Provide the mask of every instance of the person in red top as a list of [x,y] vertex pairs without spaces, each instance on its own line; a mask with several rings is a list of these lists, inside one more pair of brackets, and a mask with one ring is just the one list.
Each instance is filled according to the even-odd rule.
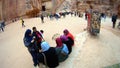
[[33,29],[33,34],[32,34],[34,38],[35,36],[35,40],[39,49],[41,49],[40,44],[41,46],[42,39],[41,35],[39,31],[37,31],[36,27],[31,28]]
[[67,35],[67,38],[71,41],[71,45],[74,45],[74,37],[66,28],[63,32],[66,37]]

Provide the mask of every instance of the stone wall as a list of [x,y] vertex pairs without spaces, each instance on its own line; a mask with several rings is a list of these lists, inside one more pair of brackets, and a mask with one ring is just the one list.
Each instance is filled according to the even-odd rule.
[[[11,21],[11,20],[15,19],[15,18],[25,14],[25,12],[31,9],[33,9],[31,5],[26,2],[30,0],[0,0],[0,19],[3,19],[7,21]],[[118,13],[119,12],[120,14],[120,9],[118,10],[118,5],[120,5],[120,0],[94,0],[95,7],[96,9],[96,4],[98,6],[102,6],[100,7],[101,9],[99,10],[103,11],[107,11],[107,13],[113,13],[110,11],[118,11],[116,12],[114,13]],[[78,9],[85,10],[84,8],[88,8],[88,5],[86,5],[85,7],[86,2],[86,1],[90,1],[88,0],[80,0],[84,3],[85,3],[84,5],[83,3],[83,6],[80,4],[78,7],[80,8]],[[46,2],[46,9],[51,9],[52,11],[52,7],[53,3],[48,2],[47,4]],[[41,8],[37,1],[42,1],[40,0],[32,0],[35,6],[40,9]],[[76,6],[75,1],[77,0],[71,0],[73,4],[72,6],[74,10],[75,8],[76,10]],[[55,0],[50,0],[53,1]],[[51,6],[48,6],[49,5]],[[104,10],[101,10],[102,9]]]
[[[89,5],[91,3],[92,6],[94,10],[97,10],[101,12],[105,13],[109,16],[110,16],[114,13],[116,13],[117,14],[118,12],[120,17],[120,8],[117,7],[120,5],[120,0],[81,0],[82,1],[78,1],[78,6],[78,11],[84,11],[88,9],[89,9],[89,7],[88,2],[89,2]],[[77,3],[77,1],[76,4],[73,4],[74,8],[77,8],[75,6]],[[75,2],[76,0],[71,0]],[[89,1],[92,1],[90,2]]]
[[2,4],[1,3],[0,5],[2,5],[1,10],[2,12],[2,18],[7,21],[10,21],[16,18],[25,12],[25,0],[1,0],[2,2]]
[[[21,16],[25,15],[26,11],[29,11],[29,10],[33,9],[32,6],[30,4],[27,4],[27,1],[29,1],[29,0],[0,0],[0,14],[1,15],[0,18],[2,17],[4,20],[8,21],[7,24],[10,23],[11,21],[14,21],[16,18],[19,18]],[[33,3],[36,7],[39,8],[38,2],[34,2],[39,0],[33,0]],[[1,13],[2,10],[2,13]],[[1,2],[3,2],[1,3]],[[2,14],[2,15],[1,14]]]

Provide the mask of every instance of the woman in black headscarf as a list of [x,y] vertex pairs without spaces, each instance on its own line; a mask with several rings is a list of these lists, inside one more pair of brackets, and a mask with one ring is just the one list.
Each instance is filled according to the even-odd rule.
[[55,68],[59,65],[58,58],[56,51],[54,47],[50,47],[50,45],[45,41],[41,43],[41,45],[42,53],[41,51],[38,55],[38,58],[39,62],[44,64],[48,67],[51,68]]

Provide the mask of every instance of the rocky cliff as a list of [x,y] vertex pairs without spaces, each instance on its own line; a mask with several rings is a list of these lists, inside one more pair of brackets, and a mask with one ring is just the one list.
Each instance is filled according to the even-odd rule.
[[[20,16],[25,14],[25,12],[33,8],[29,3],[30,0],[0,0],[0,19],[3,19],[7,21],[10,21]],[[96,8],[96,5],[101,6],[102,6],[101,9],[105,9],[110,11],[114,11],[118,10],[116,13],[118,12],[120,15],[120,9],[119,7],[118,9],[118,4],[120,8],[120,1],[120,0],[79,0],[83,2],[80,2],[80,3],[84,2],[82,3],[85,3],[89,1],[93,1]],[[41,8],[40,5],[43,4],[38,2],[42,0],[40,0],[32,0],[34,5],[39,8]],[[74,1],[77,1],[75,0],[69,0],[72,1],[74,4]],[[77,7],[81,7],[79,8],[82,9],[81,6],[81,5]],[[48,0],[43,0],[44,1],[46,2]],[[50,0],[48,1],[52,1],[54,0]],[[74,6],[77,4],[72,5]],[[83,7],[84,9],[85,4]],[[47,5],[49,8],[48,4]]]

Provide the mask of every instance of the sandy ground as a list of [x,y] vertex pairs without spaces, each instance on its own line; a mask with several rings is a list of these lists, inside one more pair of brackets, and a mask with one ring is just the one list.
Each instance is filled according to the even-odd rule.
[[111,23],[109,18],[107,18],[105,22],[103,20],[100,34],[97,36],[92,36],[86,31],[84,31],[84,28],[86,28],[86,20],[83,19],[85,18],[81,18],[68,16],[66,18],[62,18],[58,20],[52,20],[52,21],[46,18],[45,19],[45,23],[42,24],[40,18],[37,18],[25,19],[25,23],[26,27],[24,28],[22,28],[20,21],[15,22],[10,24],[6,26],[5,31],[6,32],[0,32],[0,68],[33,68],[33,64],[31,56],[27,50],[23,43],[23,37],[26,29],[32,29],[33,26],[36,26],[38,30],[44,30],[44,37],[47,42],[53,47],[56,46],[54,40],[52,40],[52,37],[55,33],[64,34],[62,33],[64,29],[67,29],[74,35],[75,39],[75,46],[73,47],[73,51],[70,55],[68,59],[64,62],[60,63],[60,65],[56,68],[101,68],[110,65],[118,63],[120,63],[120,41],[120,30],[116,28],[114,29],[111,28]]

